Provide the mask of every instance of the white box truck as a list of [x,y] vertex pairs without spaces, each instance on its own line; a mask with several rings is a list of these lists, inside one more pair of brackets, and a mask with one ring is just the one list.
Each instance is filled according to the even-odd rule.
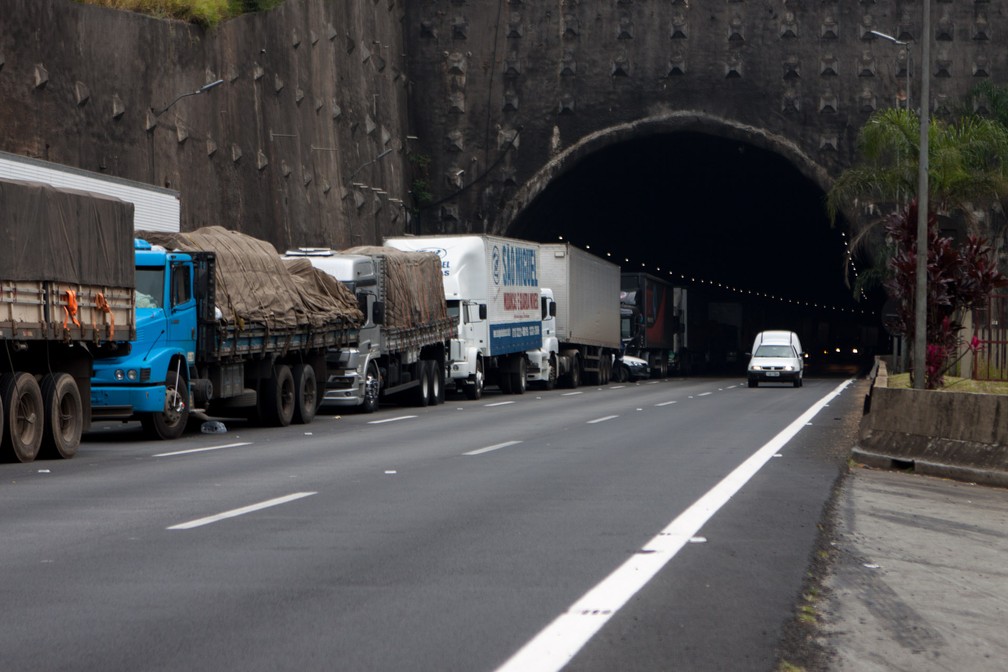
[[442,235],[438,236],[386,238],[385,245],[403,250],[435,252],[441,260],[444,290],[449,314],[455,321],[457,332],[450,345],[450,374],[452,385],[461,390],[471,399],[480,399],[486,384],[496,384],[506,393],[524,393],[527,383],[528,358],[526,352],[540,349],[542,345],[539,273],[540,247],[538,243],[490,235]]
[[541,244],[540,272],[539,277],[542,290],[543,347],[528,354],[530,362],[528,382],[550,389],[558,382],[572,388],[583,382],[602,385],[608,384],[612,373],[613,359],[620,351],[620,267],[567,243]]

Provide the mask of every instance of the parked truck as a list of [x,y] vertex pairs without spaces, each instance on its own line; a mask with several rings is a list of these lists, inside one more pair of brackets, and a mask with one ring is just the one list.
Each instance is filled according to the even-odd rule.
[[324,403],[336,406],[355,407],[369,414],[377,409],[381,399],[395,395],[409,395],[418,406],[443,403],[449,342],[455,332],[454,324],[448,315],[444,293],[440,259],[430,252],[408,252],[389,247],[365,246],[337,252],[327,248],[302,248],[287,251],[285,258],[288,264],[306,262],[341,283],[354,295],[363,314],[363,322],[355,341],[328,351],[329,372],[325,387]]
[[471,399],[480,399],[486,384],[497,384],[504,393],[523,394],[527,385],[528,357],[526,352],[542,348],[542,324],[539,273],[540,248],[538,243],[490,235],[441,236],[386,238],[385,245],[408,251],[433,252],[441,259],[444,293],[449,314],[455,326],[449,349],[449,380],[456,389],[460,389]]
[[133,300],[134,273],[130,251],[133,229],[133,205],[103,195],[55,188],[49,185],[0,179],[0,349],[0,454],[27,463],[39,455],[71,458],[77,452],[81,437],[92,421],[90,372],[94,363],[128,352],[130,339],[135,335]]
[[528,382],[550,389],[558,382],[573,389],[583,381],[591,384],[607,385],[612,374],[614,357],[620,353],[620,316],[619,291],[621,276],[618,266],[567,243],[541,244],[540,271],[539,278],[542,290],[543,347],[529,353]]
[[620,294],[621,312],[621,337],[625,353],[648,361],[652,377],[665,377],[672,371],[682,371],[684,367],[683,352],[685,347],[686,303],[687,293],[684,288],[676,287],[661,278],[645,273],[622,273]]
[[180,234],[146,232],[135,243],[137,336],[128,355],[95,362],[91,393],[94,418],[139,420],[150,437],[173,440],[183,433],[192,410],[200,410],[211,416],[242,417],[275,426],[312,422],[321,398],[319,381],[327,378],[326,352],[354,341],[362,318],[353,295],[337,283],[330,287],[312,277],[304,278],[290,273],[270,243],[215,226]]

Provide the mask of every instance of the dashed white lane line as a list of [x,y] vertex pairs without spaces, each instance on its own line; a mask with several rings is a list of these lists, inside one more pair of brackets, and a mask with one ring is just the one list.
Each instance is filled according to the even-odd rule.
[[463,455],[469,456],[482,454],[515,445],[522,443],[520,440],[513,440],[489,446],[463,453]]
[[239,443],[234,443],[190,449],[156,454],[152,457],[166,457],[173,456],[218,450],[249,445],[252,443],[248,442],[237,442]]
[[317,494],[317,492],[299,492],[258,503],[224,512],[214,515],[171,526],[165,529],[172,530],[185,530],[206,525],[226,519],[238,516],[268,508]]
[[706,392],[695,395],[699,397],[707,396],[712,394],[712,392]]
[[496,402],[483,405],[486,407],[492,407],[508,405],[517,403],[513,401],[500,401],[502,402]]
[[666,401],[668,402],[664,402],[656,404],[654,405],[657,407],[662,407],[673,404],[677,403],[677,401]]
[[413,415],[407,415],[405,416],[401,416],[379,420],[369,421],[368,424],[381,424],[415,418],[419,416]]
[[587,420],[587,424],[594,424],[603,422],[619,417],[618,415],[610,415],[606,416],[588,421]]
[[501,666],[496,672],[556,672],[562,669],[626,602],[653,578],[696,534],[708,520],[762,468],[792,438],[831,400],[842,392],[853,381],[847,380],[819,401],[753,454],[654,537],[638,552],[573,604]]
[[584,393],[580,391],[576,391],[574,392],[563,393],[561,396],[570,396],[579,395]]

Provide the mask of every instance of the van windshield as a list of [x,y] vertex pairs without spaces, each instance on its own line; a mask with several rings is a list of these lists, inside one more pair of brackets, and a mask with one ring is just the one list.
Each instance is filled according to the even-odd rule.
[[795,352],[791,346],[787,345],[761,345],[754,354],[754,357],[769,358],[788,358],[796,356]]

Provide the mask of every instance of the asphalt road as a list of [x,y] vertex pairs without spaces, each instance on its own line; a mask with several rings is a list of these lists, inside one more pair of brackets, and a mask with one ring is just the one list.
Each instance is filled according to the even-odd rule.
[[793,617],[824,506],[846,453],[838,448],[860,416],[862,396],[840,379],[808,380],[803,388],[768,386],[746,389],[744,380],[703,378],[486,397],[478,402],[450,399],[443,407],[388,407],[373,415],[319,415],[311,425],[269,430],[230,424],[227,434],[193,434],[171,443],[142,441],[135,424],[92,432],[74,460],[0,465],[0,670],[512,670],[773,670],[783,626]]

